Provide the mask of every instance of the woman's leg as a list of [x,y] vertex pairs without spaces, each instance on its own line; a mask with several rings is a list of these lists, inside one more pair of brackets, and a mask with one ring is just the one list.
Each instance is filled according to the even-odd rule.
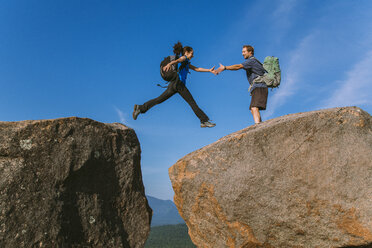
[[200,109],[189,91],[184,84],[180,81],[179,80],[176,86],[177,86],[177,90],[178,92],[182,97],[190,106],[194,112],[197,117],[199,118],[201,123],[207,122],[209,119],[207,115]]
[[158,97],[150,100],[143,104],[138,106],[139,108],[141,113],[144,113],[154,106],[163,102],[172,96],[177,92],[175,87],[174,86],[174,82],[170,82],[166,90]]

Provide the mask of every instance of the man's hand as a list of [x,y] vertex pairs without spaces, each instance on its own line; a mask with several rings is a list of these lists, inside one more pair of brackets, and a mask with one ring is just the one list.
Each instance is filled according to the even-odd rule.
[[220,63],[220,67],[216,70],[215,71],[216,75],[217,75],[223,71],[224,71],[226,67]]

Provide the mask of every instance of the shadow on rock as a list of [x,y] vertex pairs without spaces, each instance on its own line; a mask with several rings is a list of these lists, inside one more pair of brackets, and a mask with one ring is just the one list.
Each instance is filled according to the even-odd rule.
[[[131,247],[127,241],[128,235],[118,214],[117,208],[115,206],[115,198],[119,196],[119,186],[114,167],[113,165],[103,161],[92,159],[86,162],[83,167],[75,172],[71,172],[69,177],[65,181],[62,187],[65,189],[60,199],[63,203],[61,216],[62,220],[62,224],[58,242],[64,245],[70,245],[74,244],[85,245],[91,245],[101,240],[106,240],[107,243],[116,244],[120,244],[125,247]],[[102,223],[99,231],[95,224],[98,219]],[[120,240],[115,240],[115,237],[120,237]]]

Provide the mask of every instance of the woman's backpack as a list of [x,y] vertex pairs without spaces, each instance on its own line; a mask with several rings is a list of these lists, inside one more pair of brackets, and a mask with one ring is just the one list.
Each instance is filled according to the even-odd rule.
[[173,77],[175,73],[179,72],[178,71],[178,66],[177,64],[173,64],[170,70],[166,72],[163,71],[163,67],[170,63],[171,62],[179,58],[176,57],[178,56],[172,55],[165,57],[161,63],[160,64],[160,73],[162,77],[165,81],[169,81],[171,77]]

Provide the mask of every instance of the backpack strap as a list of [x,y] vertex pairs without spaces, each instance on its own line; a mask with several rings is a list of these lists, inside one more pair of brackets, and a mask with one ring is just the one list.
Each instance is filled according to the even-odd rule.
[[[175,59],[176,61],[176,56],[174,55],[170,55],[170,62],[174,61]],[[172,69],[176,71],[177,69],[177,64],[173,64],[172,67]]]
[[253,59],[263,66],[263,64],[257,59],[253,56],[252,55],[249,59],[253,58],[251,59]]
[[[156,85],[162,88],[167,88],[167,86],[163,86],[159,84]],[[168,83],[168,82],[167,81],[167,83]]]

